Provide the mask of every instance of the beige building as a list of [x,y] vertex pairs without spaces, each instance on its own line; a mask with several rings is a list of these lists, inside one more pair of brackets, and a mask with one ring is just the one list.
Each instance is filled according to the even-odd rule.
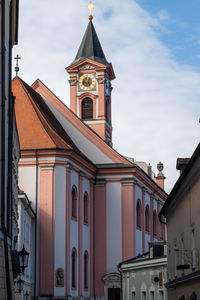
[[[16,186],[15,182],[16,178],[13,172],[13,139],[15,127],[14,120],[15,120],[14,113],[14,99],[11,90],[11,75],[12,49],[13,45],[17,43],[18,23],[18,0],[2,0],[0,3],[0,20],[1,24],[0,45],[1,49],[0,54],[0,131],[0,300],[14,299],[14,292],[12,271],[10,249],[11,251],[12,237],[12,214],[13,206],[14,198],[17,193],[13,190],[13,186]],[[16,152],[16,160],[19,155]],[[15,149],[18,149],[17,143]]]
[[[159,215],[160,219],[164,217],[166,218],[167,226],[168,250],[168,281],[166,285],[168,292],[168,299],[172,300],[179,299],[200,299],[200,269],[199,262],[200,240],[200,143],[183,170],[180,165],[180,158],[178,167],[181,171],[181,174],[169,196]],[[186,159],[182,160],[184,164]]]

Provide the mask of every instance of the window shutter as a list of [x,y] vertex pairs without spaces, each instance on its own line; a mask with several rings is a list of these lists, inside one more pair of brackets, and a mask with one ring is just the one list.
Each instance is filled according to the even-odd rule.
[[93,119],[93,102],[91,98],[85,98],[82,102],[82,120],[88,120]]

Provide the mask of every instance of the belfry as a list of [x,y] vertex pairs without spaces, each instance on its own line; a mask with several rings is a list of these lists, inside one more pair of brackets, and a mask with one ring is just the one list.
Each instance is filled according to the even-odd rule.
[[89,23],[74,61],[66,69],[70,76],[69,82],[70,84],[70,108],[76,115],[88,125],[109,144],[112,145],[112,133],[111,110],[111,93],[112,89],[111,82],[115,77],[114,71],[111,63],[108,63],[104,54],[92,21],[92,16],[90,13],[89,19]]

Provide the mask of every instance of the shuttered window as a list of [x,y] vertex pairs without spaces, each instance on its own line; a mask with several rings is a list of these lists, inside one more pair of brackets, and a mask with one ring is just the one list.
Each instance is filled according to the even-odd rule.
[[89,120],[93,119],[93,102],[91,98],[85,98],[82,102],[82,120]]

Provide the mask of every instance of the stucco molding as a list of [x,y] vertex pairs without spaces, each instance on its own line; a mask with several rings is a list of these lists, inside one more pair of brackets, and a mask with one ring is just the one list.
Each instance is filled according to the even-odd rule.
[[137,182],[135,179],[131,178],[122,178],[121,180],[121,184],[124,186],[134,186],[138,183]]
[[65,165],[66,170],[70,173],[72,169],[73,168],[71,164],[70,165],[69,163]]
[[55,163],[40,163],[39,166],[41,169],[42,170],[53,170],[55,166]]
[[121,288],[121,277],[120,273],[114,272],[112,273],[110,273],[103,276],[102,279],[105,283],[105,286],[113,288],[113,287],[117,288]]
[[104,179],[97,179],[95,185],[95,186],[102,187],[106,185],[106,180]]
[[69,81],[68,79],[70,86],[76,86],[77,84],[77,79],[70,79]]

